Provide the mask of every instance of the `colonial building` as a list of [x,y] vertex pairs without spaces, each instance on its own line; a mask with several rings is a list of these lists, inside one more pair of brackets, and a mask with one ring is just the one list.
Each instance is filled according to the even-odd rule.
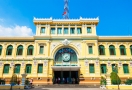
[[123,80],[130,78],[132,78],[132,36],[97,36],[96,31],[96,27],[99,21],[99,18],[84,18],[80,17],[80,19],[63,19],[41,18],[34,18],[34,23],[36,27],[36,35],[29,37],[0,37],[0,78],[4,78],[8,84],[13,73],[16,73],[19,79],[21,78],[21,74],[26,73],[28,78],[33,78],[34,83],[45,84],[52,84],[59,76],[60,80],[60,83],[64,83],[61,78],[69,78],[69,83],[71,83],[71,78],[75,78],[75,83],[84,84],[100,84],[100,77],[112,72],[114,69],[115,65],[117,65],[119,77]]

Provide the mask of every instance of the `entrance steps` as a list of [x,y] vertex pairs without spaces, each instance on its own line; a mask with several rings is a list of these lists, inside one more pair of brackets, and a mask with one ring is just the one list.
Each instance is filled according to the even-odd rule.
[[99,88],[101,86],[97,85],[86,85],[72,84],[56,84],[52,85],[40,85],[36,87],[50,88]]

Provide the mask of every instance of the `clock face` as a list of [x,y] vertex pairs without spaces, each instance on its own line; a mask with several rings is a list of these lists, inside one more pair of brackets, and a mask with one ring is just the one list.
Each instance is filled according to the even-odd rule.
[[70,54],[68,53],[64,53],[63,56],[63,60],[65,61],[69,61],[70,59]]

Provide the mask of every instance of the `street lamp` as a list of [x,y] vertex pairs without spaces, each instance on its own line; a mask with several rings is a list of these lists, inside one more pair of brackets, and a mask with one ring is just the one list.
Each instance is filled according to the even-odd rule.
[[[118,70],[118,65],[116,63],[114,67],[115,71],[119,71]],[[117,78],[118,90],[120,90],[119,85],[118,74],[117,77],[115,78]],[[116,72],[116,73],[117,73],[118,72]]]

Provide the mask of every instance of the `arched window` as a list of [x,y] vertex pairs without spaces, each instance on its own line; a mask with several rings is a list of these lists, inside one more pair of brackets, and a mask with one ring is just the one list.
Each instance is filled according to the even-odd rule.
[[105,55],[105,49],[103,45],[100,45],[99,48],[99,55]]
[[0,56],[2,53],[2,45],[0,45]]
[[120,54],[122,55],[126,55],[126,50],[124,45],[121,45],[120,48]]
[[33,55],[33,50],[34,48],[31,44],[28,48],[27,53],[27,55]]
[[113,45],[110,45],[109,48],[110,55],[116,55],[115,48]]
[[103,73],[103,74],[107,72],[106,64],[101,64],[101,73]]
[[8,74],[9,73],[9,69],[10,65],[8,64],[4,64],[3,74],[4,72],[4,74]]
[[118,65],[116,64],[112,64],[112,71],[118,73]]
[[21,64],[15,64],[14,73],[20,73]]
[[123,70],[125,74],[129,73],[129,71],[128,64],[123,64]]
[[6,53],[6,55],[12,55],[13,46],[11,45],[10,44],[7,48]]
[[130,48],[131,56],[132,54],[132,46],[131,44]]
[[23,51],[23,46],[21,44],[19,47],[18,45],[17,51],[17,55],[22,55]]
[[30,64],[26,64],[26,67],[25,72],[27,73],[31,73],[32,65]]

